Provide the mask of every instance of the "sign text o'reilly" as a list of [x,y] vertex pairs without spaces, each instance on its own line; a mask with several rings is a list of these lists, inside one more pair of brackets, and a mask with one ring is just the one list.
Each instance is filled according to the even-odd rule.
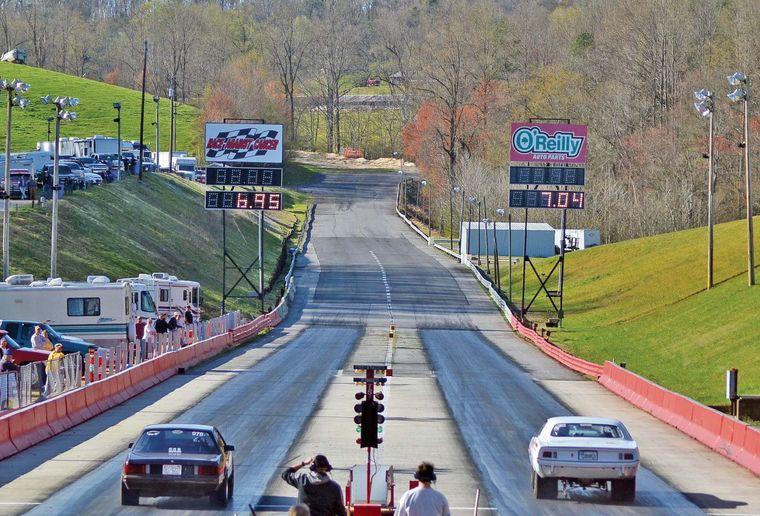
[[555,124],[516,122],[511,125],[511,136],[510,161],[515,162],[565,164],[585,164],[587,160],[588,149],[587,132],[587,126],[575,124]]

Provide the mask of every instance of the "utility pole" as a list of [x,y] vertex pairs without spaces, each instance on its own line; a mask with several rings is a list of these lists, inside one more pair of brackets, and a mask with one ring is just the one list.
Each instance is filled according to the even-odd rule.
[[10,162],[11,130],[12,102],[12,89],[7,89],[8,96],[7,97],[7,119],[5,149],[4,191],[3,230],[3,240],[2,244],[3,256],[3,281],[10,275],[9,269],[10,265],[10,248],[9,244],[10,238],[10,170],[11,166]]
[[713,253],[714,247],[714,233],[713,228],[714,224],[713,217],[713,204],[714,184],[715,180],[713,171],[714,161],[713,155],[714,149],[714,113],[711,108],[709,116],[709,129],[708,152],[708,282],[707,289],[713,288],[714,282],[714,270],[713,265],[714,257]]
[[173,154],[174,152],[174,103],[176,94],[175,87],[175,78],[176,77],[172,76],[169,90],[170,106],[170,135],[169,158],[169,162],[168,166],[170,173],[172,169]]
[[[158,95],[154,95],[153,99],[156,105],[156,119],[155,123],[156,129],[156,142],[154,164],[155,168],[158,164],[158,154],[160,150],[160,112],[159,108],[160,104],[160,98]],[[154,167],[154,171],[156,170]]]
[[139,170],[138,177],[141,182],[143,179],[143,168],[144,146],[144,122],[145,100],[147,65],[147,54],[148,48],[147,41],[144,41],[144,54],[142,78],[141,104],[140,125],[140,137],[139,160]]
[[121,179],[121,168],[123,163],[122,156],[121,124],[121,117],[120,113],[121,107],[121,102],[116,102],[112,105],[117,111],[117,118],[113,121],[117,123],[118,157],[117,179]]

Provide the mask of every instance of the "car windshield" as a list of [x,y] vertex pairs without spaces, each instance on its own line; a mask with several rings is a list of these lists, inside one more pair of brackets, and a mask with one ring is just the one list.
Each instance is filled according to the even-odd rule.
[[51,338],[51,341],[56,342],[61,340],[61,335],[55,330],[51,327],[47,325],[42,325],[43,330],[47,330],[48,333]]
[[143,291],[141,294],[141,311],[152,313],[156,313],[156,309],[152,297],[149,292]]
[[220,454],[220,449],[212,435],[208,431],[181,429],[151,429],[144,432],[133,447],[133,452],[139,453],[178,454]]
[[561,423],[554,426],[551,432],[551,436],[556,437],[574,437],[607,438],[614,438],[618,439],[624,437],[623,433],[619,427],[615,425],[588,423],[578,422],[580,423]]

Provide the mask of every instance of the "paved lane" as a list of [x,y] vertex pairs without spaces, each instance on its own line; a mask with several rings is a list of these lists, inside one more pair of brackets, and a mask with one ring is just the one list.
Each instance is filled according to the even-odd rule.
[[536,382],[531,376],[496,349],[478,331],[425,330],[421,332],[429,358],[434,366],[439,383],[470,452],[492,497],[491,503],[503,514],[653,514],[660,513],[701,514],[700,510],[677,491],[646,469],[640,470],[637,479],[637,494],[634,504],[612,503],[607,493],[597,489],[571,489],[560,501],[536,500],[532,496],[527,448],[530,439],[549,417],[572,414]]
[[[342,366],[360,335],[356,328],[317,327],[305,330],[288,345],[250,369],[244,371],[209,395],[194,407],[180,416],[175,421],[217,425],[228,441],[235,445],[236,477],[234,499],[227,511],[248,512],[247,505],[259,496],[271,476],[287,458],[285,454],[318,402],[319,397],[331,378]],[[171,509],[173,514],[205,512],[218,512],[204,499],[172,498],[143,498],[141,507],[124,509],[120,505],[118,477],[126,451],[89,473],[33,510],[32,514],[74,514],[91,515],[150,513],[158,508]]]

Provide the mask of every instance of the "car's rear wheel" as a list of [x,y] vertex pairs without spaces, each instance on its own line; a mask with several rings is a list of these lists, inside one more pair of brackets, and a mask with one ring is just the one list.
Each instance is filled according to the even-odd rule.
[[635,477],[629,479],[611,480],[611,498],[615,501],[623,501],[630,502],[635,499],[635,490],[636,480]]
[[139,505],[139,491],[129,490],[122,481],[121,490],[121,505],[134,506]]
[[229,479],[225,479],[222,484],[214,493],[210,495],[210,500],[212,504],[222,507],[226,507],[231,497],[231,485]]
[[532,478],[531,476],[533,492],[537,499],[556,499],[558,491],[558,483],[556,478],[542,478],[534,471],[532,471]]

